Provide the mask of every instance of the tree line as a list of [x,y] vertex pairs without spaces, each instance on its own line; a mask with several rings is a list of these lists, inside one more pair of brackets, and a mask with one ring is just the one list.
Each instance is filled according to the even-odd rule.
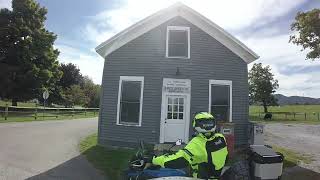
[[60,64],[57,59],[60,51],[53,46],[58,36],[45,28],[45,23],[47,11],[46,7],[41,7],[35,0],[12,0],[12,10],[5,8],[0,9],[0,99],[12,100],[12,105],[16,106],[18,101],[27,101],[33,99],[37,99],[41,100],[42,94],[44,90],[50,91],[49,103],[61,104],[65,106],[81,105],[89,107],[98,107],[99,103],[99,98],[100,86],[94,84],[92,80],[86,76],[82,76],[79,69],[73,64]]

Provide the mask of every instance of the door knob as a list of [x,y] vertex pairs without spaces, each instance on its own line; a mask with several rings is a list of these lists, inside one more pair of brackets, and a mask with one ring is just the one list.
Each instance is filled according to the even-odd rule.
[[165,123],[167,123],[166,120]]

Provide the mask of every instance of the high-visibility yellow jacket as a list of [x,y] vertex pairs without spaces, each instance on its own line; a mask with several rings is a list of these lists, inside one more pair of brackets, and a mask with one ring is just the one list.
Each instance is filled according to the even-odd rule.
[[193,177],[197,178],[208,179],[213,179],[219,177],[224,166],[228,154],[226,141],[224,136],[219,133],[215,133],[211,138],[207,139],[204,135],[200,133],[189,142],[185,148],[180,150],[176,154],[158,156],[153,158],[152,163],[159,166],[167,168],[175,168],[175,169],[188,167],[186,166],[191,165],[192,173]]

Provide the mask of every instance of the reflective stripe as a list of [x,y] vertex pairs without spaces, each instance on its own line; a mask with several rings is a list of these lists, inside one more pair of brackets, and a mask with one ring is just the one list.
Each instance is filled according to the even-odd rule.
[[183,151],[191,157],[195,156],[187,149],[182,149]]

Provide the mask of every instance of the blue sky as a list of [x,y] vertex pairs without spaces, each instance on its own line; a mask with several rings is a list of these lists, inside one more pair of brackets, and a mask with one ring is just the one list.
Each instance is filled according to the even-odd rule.
[[[226,0],[222,1],[212,0],[179,0],[204,15],[225,29],[239,39],[253,50],[260,55],[260,59],[255,62],[261,62],[266,65],[270,65],[274,74],[279,81],[280,87],[277,92],[287,95],[301,95],[320,98],[320,60],[312,62],[304,60],[306,52],[301,52],[299,47],[288,43],[290,32],[290,25],[298,11],[304,11],[316,8],[320,8],[320,0]],[[103,67],[103,59],[95,53],[94,48],[99,44],[118,32],[151,14],[176,2],[176,0],[92,0],[88,1],[70,0],[37,0],[40,4],[48,9],[46,25],[49,30],[57,34],[58,38],[55,45],[61,52],[59,59],[60,62],[70,62],[77,64],[83,74],[91,77],[95,83],[101,83]],[[0,0],[0,8],[5,7],[10,8],[11,4],[11,0]]]

